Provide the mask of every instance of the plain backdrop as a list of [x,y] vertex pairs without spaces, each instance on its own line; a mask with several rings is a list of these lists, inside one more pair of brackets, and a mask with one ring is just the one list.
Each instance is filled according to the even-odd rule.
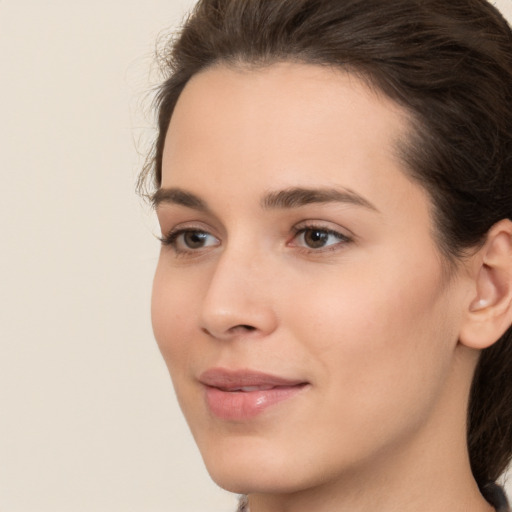
[[[177,406],[166,369],[153,340],[149,315],[151,281],[158,254],[155,219],[134,193],[135,182],[152,132],[150,115],[146,115],[148,94],[155,79],[153,60],[155,41],[162,31],[177,27],[193,0],[0,0],[0,167],[1,171],[0,236],[0,512],[102,512],[233,512],[236,498],[216,487],[209,478]],[[512,20],[512,0],[499,0],[496,5]]]

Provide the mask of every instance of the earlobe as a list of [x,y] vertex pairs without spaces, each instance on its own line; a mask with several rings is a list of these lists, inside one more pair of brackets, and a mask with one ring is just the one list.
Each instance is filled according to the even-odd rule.
[[459,337],[460,342],[468,347],[481,350],[490,346],[500,338],[512,323],[512,221],[504,219],[493,226],[487,236],[486,242],[474,257],[476,263],[474,273],[474,290]]

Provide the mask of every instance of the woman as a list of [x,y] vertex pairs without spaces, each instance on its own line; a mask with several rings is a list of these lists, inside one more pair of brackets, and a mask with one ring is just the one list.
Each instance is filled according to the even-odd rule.
[[508,511],[503,491],[494,483],[507,466],[512,450],[512,38],[508,24],[485,0],[204,0],[199,3],[164,61],[169,73],[158,95],[159,132],[153,160],[142,180],[153,179],[152,198],[162,230],[162,248],[154,283],[152,317],[156,339],[168,366],[179,401],[212,478],[225,489],[245,495],[239,509],[253,512],[304,511]]

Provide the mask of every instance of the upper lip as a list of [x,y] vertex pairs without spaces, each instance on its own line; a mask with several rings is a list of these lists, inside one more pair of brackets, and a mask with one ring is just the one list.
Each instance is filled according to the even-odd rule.
[[232,370],[221,368],[213,368],[207,370],[200,375],[199,380],[204,385],[221,389],[228,390],[238,389],[246,387],[262,387],[266,388],[279,387],[286,387],[299,385],[308,383],[300,379],[292,379],[265,373],[263,372],[245,369],[241,370]]

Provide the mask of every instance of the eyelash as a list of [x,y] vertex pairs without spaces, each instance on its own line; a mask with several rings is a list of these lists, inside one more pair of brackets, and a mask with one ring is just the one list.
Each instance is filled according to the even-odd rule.
[[[313,224],[294,228],[293,231],[292,241],[296,241],[300,235],[304,236],[306,233],[315,231],[324,235],[332,236],[338,239],[337,243],[330,244],[326,246],[315,248],[292,244],[290,246],[295,247],[303,252],[310,254],[317,254],[325,252],[338,250],[340,245],[345,245],[352,242],[352,238],[337,231],[317,225]],[[208,245],[194,249],[194,248],[183,249],[177,247],[177,241],[180,236],[187,234],[196,234],[210,236],[216,238],[212,234],[205,230],[192,228],[182,228],[171,231],[167,236],[158,237],[163,247],[172,247],[176,255],[181,256],[191,256],[199,254],[202,249],[209,247]],[[287,243],[288,247],[291,244]]]

